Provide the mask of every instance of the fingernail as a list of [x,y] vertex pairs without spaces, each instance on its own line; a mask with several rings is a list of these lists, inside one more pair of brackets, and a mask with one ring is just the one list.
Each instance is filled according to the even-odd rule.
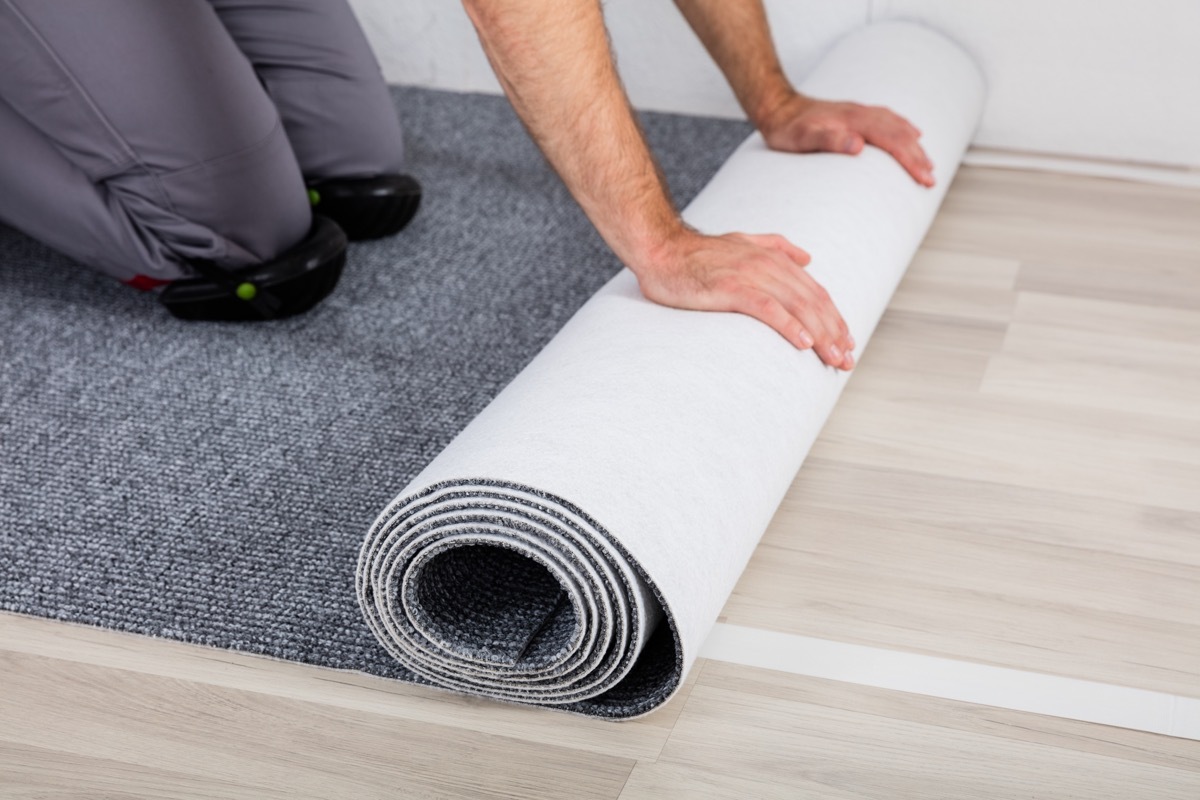
[[856,349],[856,341],[852,336],[848,336],[848,346],[850,350]]
[[843,354],[839,347],[835,345],[831,345],[829,349],[829,353],[833,362],[835,363],[841,363],[843,359]]
[[802,344],[802,347],[806,349],[812,347],[814,343],[812,336],[806,331],[801,331],[799,338]]
[[855,360],[852,354],[847,354],[843,362],[843,369],[847,370],[851,370],[855,365]]

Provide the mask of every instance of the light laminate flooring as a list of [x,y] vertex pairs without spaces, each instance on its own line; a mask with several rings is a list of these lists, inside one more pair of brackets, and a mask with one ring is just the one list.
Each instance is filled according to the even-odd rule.
[[723,619],[740,625],[981,662],[1200,698],[1200,191],[1058,175],[964,168],[844,395],[727,606]]

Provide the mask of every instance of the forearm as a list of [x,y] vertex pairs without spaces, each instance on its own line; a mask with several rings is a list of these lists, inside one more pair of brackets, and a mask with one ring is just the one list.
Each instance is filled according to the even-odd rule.
[[463,0],[486,53],[508,97],[535,141],[610,247],[632,269],[652,259],[660,245],[683,227],[639,128],[615,69],[598,0]]
[[771,36],[762,0],[675,0],[676,5],[725,76],[750,120],[761,129],[771,113],[797,95],[784,74]]
[[[614,68],[599,0],[463,0],[491,64],[520,118],[609,246],[637,276],[643,294],[652,301],[679,308],[746,313],[764,321],[798,348],[813,348],[825,363],[844,369],[853,367],[852,338],[828,295],[804,270],[809,255],[781,237],[734,234],[707,237],[685,226],[670,199]],[[744,101],[753,104],[768,100],[755,86],[763,75],[772,74],[787,87],[770,46],[765,20],[754,23],[754,5],[742,7],[742,31],[762,29],[760,41],[740,45],[717,32],[710,35],[718,57],[730,61],[726,69]],[[691,0],[708,30],[717,28],[717,1]],[[745,46],[771,54],[767,60],[745,62]]]

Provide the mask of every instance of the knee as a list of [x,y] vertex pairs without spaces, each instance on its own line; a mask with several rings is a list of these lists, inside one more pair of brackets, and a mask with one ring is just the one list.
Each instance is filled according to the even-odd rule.
[[281,126],[277,126],[268,137],[247,148],[169,173],[130,173],[109,181],[109,186],[145,236],[154,239],[163,258],[185,265],[190,260],[202,259],[232,268],[273,259],[304,238],[311,224],[311,209],[301,172]]

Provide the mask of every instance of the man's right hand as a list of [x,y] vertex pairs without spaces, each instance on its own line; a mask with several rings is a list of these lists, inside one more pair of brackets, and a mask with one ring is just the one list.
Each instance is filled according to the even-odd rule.
[[781,236],[733,233],[720,236],[707,236],[686,228],[663,241],[653,253],[631,265],[644,295],[652,301],[677,308],[712,311],[732,311],[752,316],[769,325],[798,349],[812,348],[825,364],[849,371],[855,364],[852,352],[856,344],[827,292],[806,271],[811,256]]

